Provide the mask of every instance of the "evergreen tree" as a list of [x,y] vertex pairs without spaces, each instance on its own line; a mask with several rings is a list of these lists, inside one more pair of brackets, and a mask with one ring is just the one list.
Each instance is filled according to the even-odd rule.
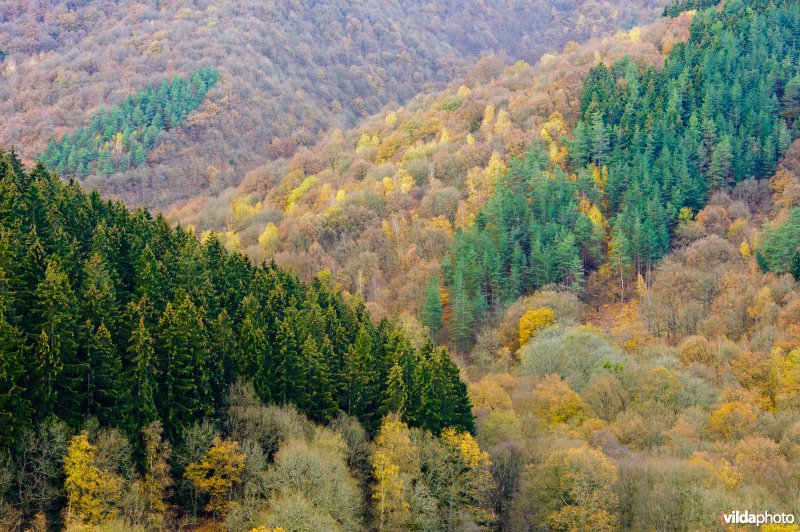
[[464,353],[472,336],[473,314],[473,306],[466,285],[467,281],[464,270],[463,262],[459,261],[456,266],[452,290],[452,307],[453,311],[452,326],[451,332],[454,340],[460,352]]
[[46,345],[39,345],[38,360],[40,367],[40,376],[46,383],[42,398],[43,404],[55,407],[56,412],[65,419],[75,422],[81,418],[84,397],[83,393],[84,361],[79,360],[77,350],[77,328],[74,321],[74,311],[76,307],[76,299],[66,275],[58,263],[54,261],[49,261],[44,277],[36,289],[36,311],[41,342],[46,341]]
[[236,340],[232,321],[226,310],[223,310],[209,326],[209,384],[214,404],[222,406],[224,397],[227,391],[227,383],[234,381],[238,374],[235,362],[236,358]]
[[[51,141],[46,150],[40,157],[51,169],[58,169],[61,174],[85,177],[96,172],[105,175],[143,165],[146,161],[147,154],[153,147],[159,134],[164,131],[182,125],[190,113],[202,103],[208,91],[219,80],[219,73],[213,68],[202,68],[187,80],[177,76],[161,85],[170,89],[161,93],[159,88],[151,86],[137,92],[136,96],[130,96],[119,106],[109,111],[104,109],[91,116],[88,125],[63,138],[60,142]],[[145,109],[149,107],[152,118],[148,119]],[[186,86],[191,87],[188,91],[178,89]],[[141,134],[135,134],[141,130],[145,131]],[[160,92],[164,97],[157,97]]]
[[382,411],[384,416],[393,413],[403,415],[405,410],[407,398],[407,392],[404,377],[403,368],[396,362],[390,371],[388,380],[386,384],[386,390],[384,399],[382,405]]
[[187,294],[176,305],[168,304],[159,322],[157,352],[160,360],[163,382],[160,394],[164,399],[161,416],[168,431],[172,433],[188,424],[193,419],[201,418],[209,412],[208,376],[206,371],[207,343],[205,327],[201,315]]
[[275,361],[275,377],[273,381],[272,392],[273,398],[281,404],[287,404],[291,402],[297,402],[305,386],[302,364],[301,345],[299,339],[302,329],[298,314],[293,308],[281,322],[278,328],[276,340],[277,346],[277,357]]
[[[180,439],[185,427],[207,418],[219,422],[228,386],[240,378],[251,380],[265,402],[296,403],[305,415],[324,423],[345,409],[355,416],[372,435],[377,431],[383,408],[398,408],[401,380],[407,389],[406,419],[416,427],[428,422],[424,403],[434,404],[438,393],[452,395],[453,384],[440,375],[441,391],[432,386],[431,351],[417,351],[401,330],[386,321],[374,325],[363,303],[345,302],[328,279],[321,278],[308,285],[273,264],[254,265],[241,255],[228,253],[214,236],[201,245],[195,236],[142,209],[132,212],[119,202],[103,200],[98,193],[84,194],[74,182],[62,183],[40,166],[28,175],[15,158],[0,151],[0,417],[3,424],[0,445],[15,445],[24,426],[56,413],[77,430],[93,414],[104,425],[113,425],[130,432],[161,418],[171,439]],[[513,255],[514,236],[501,238],[495,250],[488,250],[489,238],[467,247],[471,260],[481,258],[494,268],[489,277],[473,261],[461,264],[466,305],[476,313],[501,304],[507,255]],[[116,123],[108,127],[122,133],[121,142],[127,150],[134,135],[128,124]],[[452,413],[446,413],[434,425],[454,422]],[[74,144],[90,138],[80,135],[66,140]],[[493,285],[485,295],[480,292],[482,281]],[[443,272],[449,284],[453,274]]]
[[421,323],[427,327],[434,338],[437,338],[443,325],[443,312],[438,279],[433,279],[427,283],[425,291],[425,297],[421,312]]
[[0,299],[0,447],[11,448],[19,438],[22,430],[31,423],[32,406],[25,393],[26,392],[24,380],[27,360],[24,339],[21,333],[6,321],[2,307],[2,299]]
[[133,320],[138,317],[129,342],[128,356],[132,363],[128,379],[131,385],[132,398],[137,425],[142,427],[158,419],[158,410],[156,404],[156,399],[158,392],[159,369],[155,351],[153,345],[153,341],[147,328],[144,315],[137,312],[132,315]]
[[117,350],[112,341],[110,333],[102,321],[95,331],[90,336],[88,347],[88,379],[86,409],[89,414],[96,415],[101,424],[122,427],[128,427],[128,411],[130,404],[130,396],[129,389],[123,375],[122,363]]

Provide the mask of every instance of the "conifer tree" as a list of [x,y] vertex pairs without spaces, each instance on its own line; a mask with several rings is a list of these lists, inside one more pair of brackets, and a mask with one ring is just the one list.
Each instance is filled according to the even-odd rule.
[[[85,362],[78,359],[74,313],[76,306],[76,299],[66,275],[57,262],[49,261],[44,278],[36,288],[36,308],[41,341],[46,341],[46,345],[39,345],[38,359],[40,376],[46,383],[46,389],[43,394],[45,404],[52,404],[64,419],[75,422],[81,417],[82,411]],[[44,367],[50,363],[51,367]]]
[[463,261],[459,260],[456,265],[452,290],[452,335],[460,353],[465,352],[472,334],[473,314],[473,306],[466,285],[467,281]]
[[126,380],[124,378],[122,364],[119,354],[104,323],[102,321],[95,331],[90,336],[88,347],[88,361],[87,412],[96,415],[101,424],[110,426],[127,427],[129,420],[128,412],[130,405],[130,395]]
[[425,297],[421,312],[421,323],[429,329],[433,337],[437,338],[443,325],[443,312],[438,279],[433,279],[428,282],[425,291]]
[[298,336],[302,330],[298,314],[293,308],[281,322],[278,328],[276,340],[276,346],[277,356],[275,362],[275,377],[273,381],[272,394],[274,399],[284,405],[296,401],[301,390],[305,388],[304,377],[301,362],[301,346]]
[[32,406],[25,393],[26,352],[23,335],[6,321],[2,307],[2,299],[0,299],[0,447],[11,448],[20,436],[20,431],[31,422]]
[[111,328],[115,330],[118,318],[118,305],[116,299],[116,290],[108,268],[104,261],[99,254],[95,253],[89,257],[84,266],[84,281],[81,292],[84,316],[92,323],[93,327],[98,327],[101,320]]
[[460,430],[474,432],[474,421],[466,387],[460,379],[459,368],[444,350],[440,349],[432,352],[427,362],[427,370],[430,376],[423,396],[421,422],[423,427],[437,434],[447,427],[454,427]]
[[311,405],[310,417],[321,422],[328,422],[334,418],[340,410],[335,398],[336,392],[329,363],[334,358],[334,347],[326,335],[316,354],[316,358],[311,361],[311,371],[309,381],[310,385]]
[[132,397],[137,425],[144,426],[158,418],[158,410],[156,406],[156,397],[158,393],[158,387],[159,367],[153,345],[153,341],[146,324],[144,315],[136,311],[131,318],[138,319],[131,336],[128,349],[128,356],[132,363],[128,379],[131,385]]
[[209,330],[209,386],[214,400],[214,404],[221,405],[227,389],[226,383],[233,382],[238,374],[235,363],[236,355],[236,340],[232,321],[226,310],[224,309],[210,325]]
[[407,392],[404,380],[403,368],[396,362],[390,371],[386,387],[385,397],[382,404],[382,410],[384,415],[391,413],[396,413],[402,416],[405,410],[407,398]]
[[168,303],[158,327],[158,353],[160,360],[163,382],[160,394],[165,400],[162,409],[161,417],[166,420],[167,431],[174,431],[189,423],[194,419],[201,418],[208,413],[208,376],[206,371],[207,343],[205,327],[200,314],[187,294],[176,305]]

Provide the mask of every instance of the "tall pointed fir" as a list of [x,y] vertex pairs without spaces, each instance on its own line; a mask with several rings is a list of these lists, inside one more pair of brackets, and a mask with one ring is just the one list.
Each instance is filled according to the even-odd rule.
[[300,359],[300,351],[301,347],[299,336],[303,331],[298,311],[292,307],[278,326],[276,341],[275,377],[273,382],[272,391],[273,399],[281,404],[295,403],[297,399],[298,388],[304,389],[303,374]]
[[30,424],[32,412],[31,404],[25,393],[24,381],[27,356],[23,335],[6,321],[2,307],[3,303],[0,298],[0,448],[11,448],[18,439],[23,428]]
[[210,397],[205,363],[207,356],[207,339],[206,330],[201,315],[187,294],[176,303],[168,303],[158,327],[158,352],[163,380],[160,392],[163,402],[161,416],[169,433],[174,434],[193,420],[202,418],[210,413]]
[[[56,413],[76,427],[82,418],[83,390],[86,363],[78,358],[76,337],[77,329],[75,320],[76,298],[66,275],[57,262],[49,261],[44,278],[37,286],[35,296],[40,340],[46,340],[47,344],[39,346],[40,377],[48,382],[42,382],[46,389],[41,390],[44,403],[48,407],[54,407]],[[50,363],[53,367],[43,367]]]
[[425,290],[425,296],[420,318],[422,324],[428,328],[433,338],[437,339],[443,325],[443,313],[439,281],[434,278],[427,283]]
[[158,390],[159,369],[155,351],[153,345],[153,340],[147,327],[144,314],[139,312],[134,312],[132,317],[136,322],[128,346],[128,357],[132,363],[128,377],[131,389],[133,407],[137,426],[143,427],[153,421],[157,420],[159,416],[156,401]]
[[113,343],[110,333],[102,321],[96,330],[92,332],[88,345],[89,380],[87,390],[87,412],[96,416],[102,425],[130,429],[130,397],[129,388],[123,374],[122,362],[116,347]]
[[405,411],[406,403],[408,396],[404,378],[403,369],[396,361],[389,373],[382,405],[382,413],[384,416],[392,413],[396,413],[403,417]]
[[235,366],[236,348],[236,339],[231,318],[224,308],[214,321],[210,322],[209,331],[209,386],[215,404],[221,406],[227,390],[227,383],[233,382],[238,373]]
[[309,388],[311,409],[309,414],[311,418],[324,423],[333,419],[339,411],[339,407],[336,401],[336,392],[329,363],[335,358],[333,346],[329,339],[325,336],[320,347],[312,352],[316,355],[308,359],[309,374],[307,378]]

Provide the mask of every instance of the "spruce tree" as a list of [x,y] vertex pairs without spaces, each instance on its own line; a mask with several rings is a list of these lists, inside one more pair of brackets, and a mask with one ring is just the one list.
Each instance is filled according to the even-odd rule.
[[87,412],[96,416],[102,425],[121,427],[129,427],[129,420],[130,397],[129,388],[123,374],[122,362],[108,330],[102,321],[95,331],[91,334],[88,347],[89,355],[88,361],[89,369],[89,378],[87,396]]
[[309,384],[310,406],[309,416],[317,421],[326,423],[332,420],[340,410],[335,398],[336,392],[329,364],[334,357],[334,349],[332,343],[325,336],[319,349],[313,351],[316,356],[309,360],[309,376],[307,380]]
[[427,327],[434,338],[438,338],[440,332],[443,325],[443,312],[438,279],[431,279],[427,284],[425,291],[425,297],[421,313],[421,323]]
[[300,353],[301,346],[298,335],[301,331],[297,312],[292,309],[280,323],[277,331],[276,342],[275,377],[272,384],[272,391],[273,399],[284,405],[295,401],[295,393],[298,387],[304,387]]
[[146,324],[144,314],[136,313],[131,317],[137,320],[128,344],[128,358],[133,362],[127,379],[130,383],[137,426],[142,427],[147,425],[159,417],[157,405],[159,370],[158,363],[153,345],[153,341]]
[[194,419],[201,418],[210,413],[208,378],[205,362],[207,357],[207,343],[206,332],[201,315],[187,294],[175,305],[168,303],[158,327],[158,353],[160,360],[163,383],[160,394],[164,401],[161,414],[169,431],[173,433],[188,424]]
[[223,310],[209,326],[209,383],[212,396],[216,405],[222,405],[224,396],[227,391],[227,383],[233,382],[238,374],[235,362],[236,358],[236,340],[232,321],[226,310]]
[[42,391],[42,396],[47,398],[46,404],[53,404],[57,413],[64,419],[76,425],[82,417],[83,391],[85,371],[85,361],[79,359],[77,349],[77,328],[75,322],[76,299],[66,275],[57,262],[49,261],[44,278],[36,288],[36,312],[40,334],[40,339],[47,342],[47,346],[39,345],[39,364],[52,364],[52,368],[41,367],[42,377],[46,382],[46,389]]
[[31,424],[32,407],[31,402],[27,399],[24,379],[26,372],[34,368],[26,368],[27,356],[23,335],[6,321],[0,298],[0,447],[12,448],[20,436],[22,429]]
[[384,416],[391,413],[396,413],[402,416],[404,413],[408,396],[404,379],[403,368],[396,362],[390,371],[386,386],[386,390],[382,406],[382,412]]

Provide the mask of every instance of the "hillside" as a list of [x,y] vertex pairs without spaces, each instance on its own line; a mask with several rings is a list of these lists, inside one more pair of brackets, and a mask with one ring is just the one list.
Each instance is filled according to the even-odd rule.
[[[290,475],[296,466],[282,461],[286,452],[318,453],[337,470],[329,480],[345,491],[337,504],[308,503],[317,515],[348,529],[363,523],[369,455],[350,464],[345,441],[368,447],[370,439],[392,428],[426,438],[434,452],[446,452],[459,463],[459,445],[475,445],[473,413],[459,369],[448,353],[430,342],[417,346],[392,322],[374,323],[358,299],[344,298],[325,276],[308,285],[273,265],[254,266],[243,256],[226,252],[214,236],[202,243],[184,230],[170,228],[164,219],[82,191],[74,181],[63,183],[40,165],[28,173],[13,154],[0,151],[0,481],[0,529],[11,530],[28,523],[62,522],[68,528],[120,520],[121,529],[179,528],[196,522],[200,495],[211,518],[225,518],[233,485],[250,491],[265,488],[267,469]],[[251,496],[251,510],[279,519],[292,503]],[[456,519],[444,504],[460,494],[428,496],[430,519]],[[272,485],[291,500],[304,488],[289,481]],[[182,475],[176,499],[171,496],[172,466]],[[237,515],[240,525],[261,516]],[[471,474],[464,471],[453,478],[469,481]],[[176,461],[171,463],[171,443],[176,449]],[[217,483],[230,486],[220,494]]]
[[486,53],[534,62],[545,52],[561,49],[569,39],[581,41],[656,18],[664,2],[601,1],[537,2],[510,1],[499,7],[490,2],[472,2],[468,8],[449,2],[363,2],[357,5],[339,0],[255,3],[194,1],[179,4],[150,0],[133,3],[107,3],[47,1],[8,3],[0,8],[0,112],[5,117],[0,127],[0,143],[17,146],[24,161],[30,163],[50,142],[87,124],[91,115],[102,107],[113,108],[135,91],[209,67],[218,69],[222,80],[184,126],[163,134],[146,156],[146,165],[88,179],[88,183],[133,203],[162,206],[207,191],[238,184],[246,172],[266,159],[289,156],[300,146],[314,145],[320,131],[346,127],[393,101],[402,102],[422,91],[443,86]]
[[[441,90],[428,90],[359,120],[357,127],[334,127],[274,159],[256,161],[238,185],[182,200],[165,216],[131,208],[47,170],[45,163],[94,181],[146,170],[165,140],[191,130],[212,105],[231,105],[225,69],[207,65],[144,85],[111,107],[98,106],[83,126],[47,145],[42,163],[25,168],[14,150],[0,152],[0,529],[5,530],[439,530],[736,530],[733,515],[773,520],[762,531],[796,530],[800,506],[800,22],[800,3],[789,0],[672,0],[656,21],[544,55],[532,63],[485,56]],[[209,30],[223,23],[207,13]]]
[[549,530],[590,528],[595,530],[722,529],[720,519],[735,507],[796,513],[800,482],[798,379],[800,340],[797,329],[800,223],[797,47],[792,44],[800,29],[800,14],[795,3],[731,1],[721,9],[692,13],[544,60],[533,69],[520,63],[393,109],[353,131],[333,135],[312,151],[297,154],[286,166],[263,167],[232,196],[186,206],[176,217],[227,228],[226,244],[257,256],[272,257],[307,276],[328,267],[342,287],[362,294],[376,311],[403,315],[404,328],[423,338],[431,333],[460,352],[476,414],[476,440],[489,454],[495,483],[495,511],[500,528],[528,530],[534,522]]
[[240,187],[214,198],[188,201],[170,214],[170,218],[202,230],[210,228],[225,232],[229,245],[258,259],[271,257],[308,280],[327,267],[341,287],[352,293],[359,292],[376,315],[397,314],[403,311],[416,315],[422,304],[426,284],[435,276],[457,229],[468,227],[493,193],[495,177],[507,168],[512,158],[521,156],[532,140],[540,141],[545,130],[555,160],[566,160],[567,148],[564,139],[580,118],[583,78],[599,60],[608,63],[625,55],[644,65],[660,65],[673,45],[687,38],[690,14],[674,19],[662,19],[654,24],[583,45],[570,44],[561,54],[548,55],[534,67],[522,62],[509,67],[494,59],[483,60],[463,79],[442,92],[418,96],[405,105],[367,119],[359,128],[334,132],[309,149],[300,150],[293,158],[264,165],[250,172]]

